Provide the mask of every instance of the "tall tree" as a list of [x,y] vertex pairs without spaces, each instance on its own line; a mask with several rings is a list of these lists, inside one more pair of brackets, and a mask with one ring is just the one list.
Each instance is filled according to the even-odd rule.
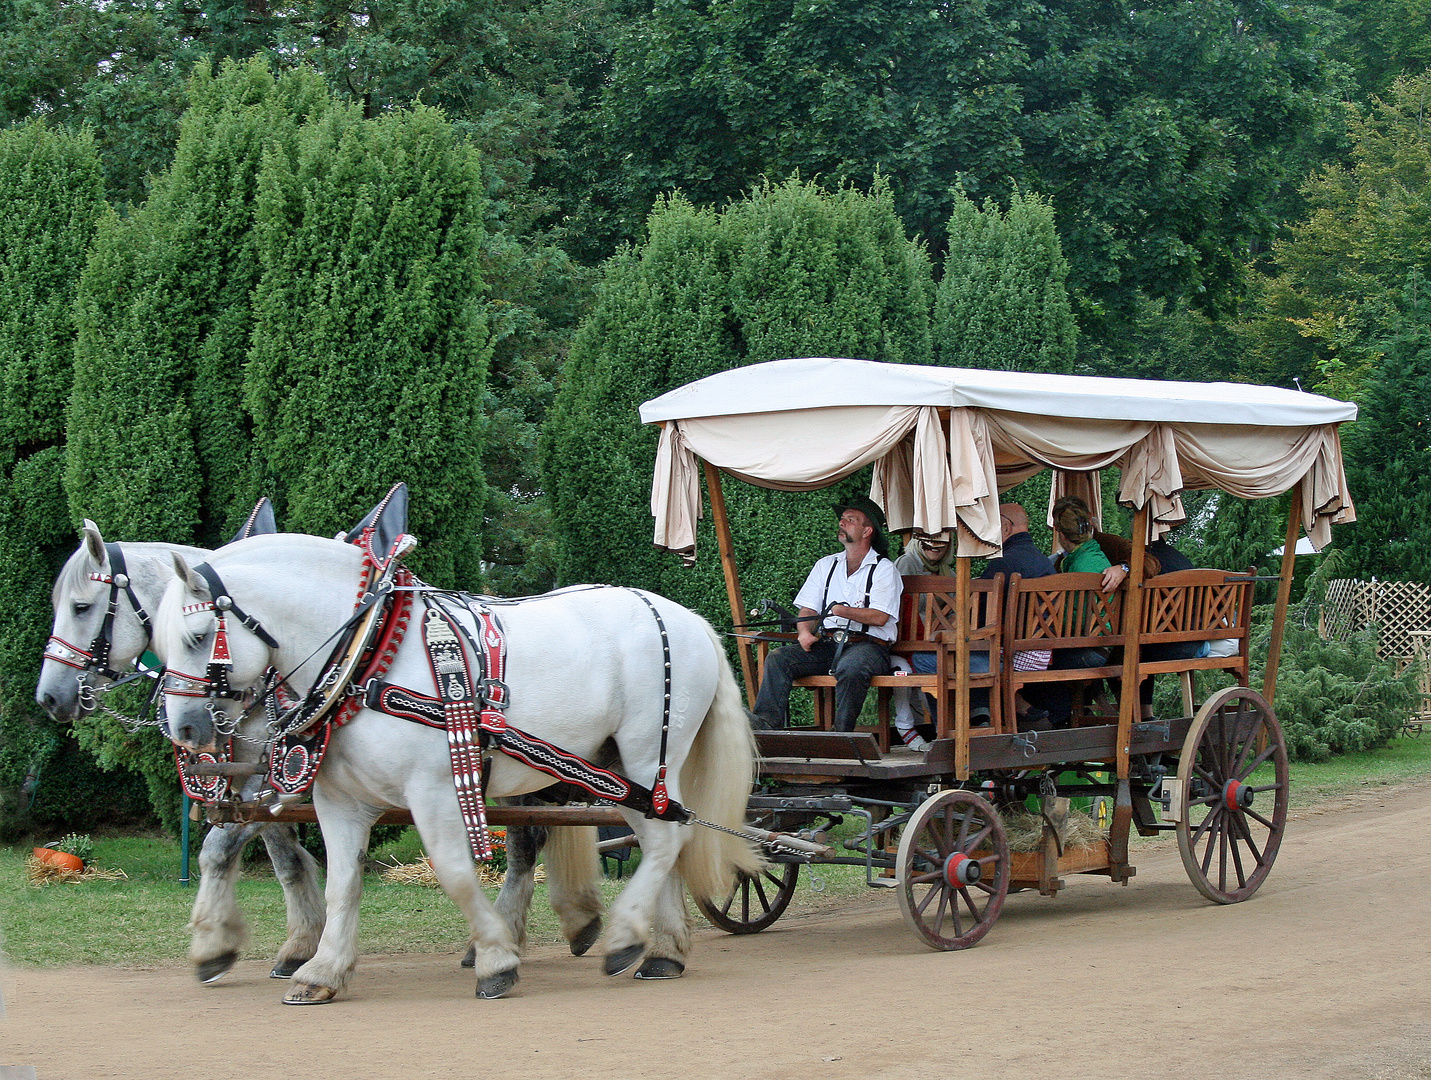
[[256,473],[290,529],[326,534],[349,524],[355,507],[368,505],[396,481],[405,480],[413,491],[411,531],[424,541],[412,562],[437,584],[480,583],[481,529],[486,486],[481,467],[482,409],[490,347],[483,311],[480,269],[483,206],[482,179],[477,158],[437,110],[419,108],[364,121],[356,108],[336,108],[303,129],[293,158],[269,154],[261,178],[258,216],[262,277],[255,296],[256,319],[243,396],[253,416]]
[[935,354],[939,362],[953,366],[1068,373],[1072,369],[1078,336],[1066,286],[1068,271],[1055,228],[1053,210],[1047,200],[1015,190],[1006,213],[990,199],[980,208],[964,195],[957,199],[948,226],[948,248],[934,311]]
[[588,224],[587,249],[633,235],[655,195],[678,186],[696,205],[720,205],[766,174],[869,182],[877,173],[890,178],[905,225],[941,249],[957,183],[972,197],[1006,199],[1015,185],[1050,196],[1085,324],[1127,319],[1139,294],[1225,311],[1239,295],[1243,259],[1274,235],[1276,198],[1295,150],[1318,121],[1329,85],[1316,12],[1268,0],[1156,1],[1135,7],[1094,0],[994,0],[972,5],[923,7],[901,0],[798,4],[790,0],[658,0],[614,44],[610,82],[589,134],[595,156],[568,189],[587,195],[577,219]]
[[245,65],[229,64],[217,78],[201,71],[192,79],[176,157],[143,207],[128,218],[107,221],[81,287],[80,332],[70,423],[67,482],[74,515],[94,518],[106,532],[122,538],[215,545],[225,539],[251,503],[249,424],[242,405],[242,376],[252,328],[251,296],[261,275],[254,224],[258,176],[265,154],[292,154],[300,124],[327,106],[327,88],[310,72],[298,71],[276,80],[261,58]]
[[[856,356],[895,362],[929,362],[928,316],[933,283],[924,247],[907,239],[886,186],[866,195],[847,187],[829,195],[810,183],[764,185],[720,213],[697,209],[679,197],[664,200],[650,216],[647,242],[616,254],[605,266],[593,312],[580,329],[543,437],[543,466],[561,546],[561,581],[598,581],[651,587],[696,608],[720,623],[728,620],[719,566],[708,558],[689,571],[644,543],[651,533],[649,494],[657,436],[636,418],[640,402],[693,379],[750,363],[803,355]],[[730,514],[741,523],[739,553],[751,595],[789,599],[814,560],[834,544],[830,492],[777,494],[733,482],[725,486]],[[701,527],[699,543],[714,549],[709,520]],[[849,481],[850,491],[868,483],[867,476]]]
[[104,205],[102,177],[92,138],[34,123],[0,132],[0,281],[0,515],[0,751],[0,786],[17,785],[29,770],[39,768],[61,746],[57,733],[35,723],[40,718],[32,698],[45,636],[52,619],[49,601],[50,584],[75,541],[61,482],[65,441],[64,410],[70,388],[75,332],[72,311],[76,284]]

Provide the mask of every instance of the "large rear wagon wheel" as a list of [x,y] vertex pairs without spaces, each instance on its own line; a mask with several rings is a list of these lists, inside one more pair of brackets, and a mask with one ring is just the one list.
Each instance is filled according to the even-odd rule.
[[1176,829],[1181,858],[1194,886],[1208,899],[1225,904],[1241,902],[1252,896],[1270,871],[1284,833],[1289,793],[1289,769],[1283,733],[1269,705],[1259,694],[1245,687],[1231,687],[1214,694],[1198,712],[1184,742],[1177,781],[1183,810]]
[[1011,865],[1005,830],[996,809],[980,796],[965,790],[945,790],[929,798],[918,808],[902,831],[897,860],[899,903],[907,924],[932,948],[946,952],[971,947],[986,934],[1000,914],[1008,889]]
[[799,863],[774,863],[755,876],[739,873],[731,894],[720,905],[704,900],[697,900],[697,907],[712,924],[728,933],[741,935],[758,933],[773,924],[786,910],[795,892]]

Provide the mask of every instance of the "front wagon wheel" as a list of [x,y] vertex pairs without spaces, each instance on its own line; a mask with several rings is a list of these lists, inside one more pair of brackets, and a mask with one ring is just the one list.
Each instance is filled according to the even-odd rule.
[[1225,904],[1237,903],[1252,896],[1270,871],[1284,833],[1289,794],[1289,768],[1283,733],[1269,705],[1259,694],[1245,687],[1231,687],[1214,694],[1200,709],[1184,743],[1179,768],[1177,796],[1182,807],[1176,830],[1181,858],[1194,886],[1208,899]]
[[1007,894],[1011,872],[1011,861],[1004,827],[997,811],[985,799],[971,792],[951,789],[936,794],[920,805],[902,832],[898,854],[898,899],[907,924],[932,948],[944,951],[967,949],[983,937],[999,916]]

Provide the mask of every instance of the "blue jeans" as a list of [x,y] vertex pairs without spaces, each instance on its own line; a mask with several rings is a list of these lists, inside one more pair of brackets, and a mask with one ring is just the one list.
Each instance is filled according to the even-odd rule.
[[[929,652],[919,652],[912,654],[911,665],[916,673],[923,674],[936,674],[936,654]],[[987,674],[990,669],[989,653],[985,651],[977,651],[969,653],[970,669],[971,674]]]

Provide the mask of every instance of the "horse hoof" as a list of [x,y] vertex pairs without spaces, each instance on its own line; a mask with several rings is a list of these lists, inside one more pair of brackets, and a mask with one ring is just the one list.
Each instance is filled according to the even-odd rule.
[[660,980],[680,978],[684,974],[685,965],[673,959],[656,956],[652,956],[647,958],[635,974],[635,979],[652,980]]
[[334,988],[304,983],[296,983],[283,999],[283,1003],[291,1005],[316,1005],[330,1003],[335,997],[337,992]]
[[607,954],[604,961],[604,970],[606,975],[612,977],[618,976],[626,972],[638,962],[645,950],[643,945],[635,944],[615,952]]
[[290,979],[295,972],[308,961],[304,959],[290,959],[277,961],[270,973],[270,978],[277,979]]
[[602,930],[602,921],[599,916],[592,919],[569,943],[571,952],[575,956],[583,956],[599,938]]
[[466,953],[460,963],[460,967],[468,969],[475,968],[475,945],[470,945]]
[[480,979],[477,984],[476,993],[477,998],[490,1000],[502,998],[515,986],[518,980],[518,968],[514,968]]
[[200,982],[207,985],[215,982],[229,971],[238,958],[237,951],[230,951],[213,958],[200,962],[196,966],[196,975]]

